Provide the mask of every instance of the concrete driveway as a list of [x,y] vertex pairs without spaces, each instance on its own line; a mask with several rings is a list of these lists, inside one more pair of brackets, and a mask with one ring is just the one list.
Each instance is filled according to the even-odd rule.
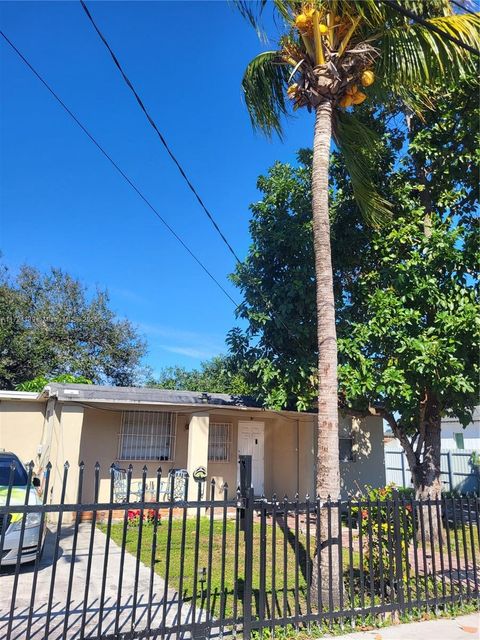
[[[73,585],[69,613],[66,609],[67,587],[72,564],[73,527],[63,527],[52,594],[52,607],[49,615],[48,607],[51,585],[55,537],[51,531],[47,535],[45,549],[39,570],[30,631],[30,636],[27,629],[33,578],[33,566],[26,565],[21,568],[14,607],[13,623],[9,640],[36,640],[64,638],[71,640],[87,639],[105,635],[114,634],[117,609],[117,592],[119,583],[122,579],[122,597],[118,605],[119,617],[119,633],[126,633],[145,629],[147,624],[147,613],[150,608],[153,629],[161,625],[163,612],[164,580],[154,573],[153,599],[149,603],[150,568],[140,564],[136,603],[134,607],[134,589],[136,562],[132,555],[125,553],[123,576],[119,575],[121,550],[119,546],[110,540],[105,591],[101,613],[101,589],[104,566],[106,537],[99,529],[95,530],[90,579],[84,615],[84,599],[91,525],[86,523],[80,525],[74,562]],[[14,567],[3,567],[0,571],[0,638],[8,637],[8,625],[14,580]],[[192,611],[190,602],[182,602],[180,618],[178,614],[179,604],[178,592],[167,590],[166,615],[167,625],[173,628],[173,636],[177,636],[174,628],[179,619],[184,623],[191,622]],[[205,613],[196,609],[196,621],[204,619]],[[50,617],[48,635],[45,628]],[[188,633],[180,637],[189,637]]]

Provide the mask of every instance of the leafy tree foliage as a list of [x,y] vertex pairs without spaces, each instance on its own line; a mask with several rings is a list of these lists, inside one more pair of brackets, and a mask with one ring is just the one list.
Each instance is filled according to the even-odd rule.
[[302,403],[307,386],[314,393],[314,386],[309,380],[316,368],[316,312],[311,203],[311,152],[300,152],[298,166],[276,163],[267,175],[259,177],[257,186],[263,196],[261,200],[251,206],[252,216],[250,228],[253,243],[246,259],[232,276],[233,281],[241,289],[244,299],[238,310],[239,316],[248,320],[248,328],[245,333],[235,329],[229,333],[227,340],[236,366],[246,363],[250,383],[271,407],[289,407],[297,402]]
[[78,384],[92,384],[92,381],[82,376],[76,376],[67,374],[63,374],[50,379],[44,376],[38,376],[35,378],[16,385],[15,389],[19,391],[36,392],[41,392],[49,383]]
[[241,372],[233,366],[229,356],[218,356],[201,363],[200,369],[189,370],[184,367],[177,366],[164,368],[156,379],[149,380],[147,386],[165,389],[215,393],[226,393],[234,395],[249,395],[250,389]]
[[128,320],[117,318],[109,306],[109,297],[106,291],[97,290],[93,297],[89,298],[85,287],[76,279],[58,269],[51,269],[46,275],[29,266],[22,267],[14,279],[4,265],[0,275],[0,388],[11,389],[24,382],[41,376],[48,379],[64,374],[83,377],[95,383],[107,383],[117,385],[129,385],[138,380],[141,359],[145,352],[146,346],[134,327]]
[[[478,190],[478,109],[473,85],[466,82],[451,89],[436,91],[437,112],[428,113],[422,122],[409,113],[407,118],[394,106],[362,110],[361,118],[376,128],[380,143],[374,156],[364,156],[375,168],[379,188],[396,207],[389,224],[375,230],[363,225],[341,154],[332,153],[331,225],[340,357],[340,401],[344,409],[354,414],[380,413],[388,420],[406,450],[418,484],[432,487],[434,450],[440,443],[440,416],[452,412],[466,425],[478,396],[478,353],[480,340],[478,318]],[[246,360],[252,386],[256,383],[267,406],[305,408],[315,401],[315,325],[311,320],[314,314],[314,271],[308,210],[310,194],[308,155],[302,151],[298,167],[277,163],[259,183],[263,198],[252,206],[252,247],[246,260],[233,277],[245,296],[239,313],[250,322],[247,331],[230,331],[229,342],[233,353]]]
[[470,421],[473,408],[478,401],[478,356],[480,344],[478,269],[478,106],[474,99],[475,87],[467,82],[447,90],[439,90],[431,97],[438,102],[438,115],[429,114],[424,121],[407,113],[405,138],[409,153],[401,154],[390,181],[396,204],[396,218],[388,228],[373,236],[361,274],[351,289],[351,313],[343,325],[339,342],[340,358],[340,386],[346,407],[383,414],[406,453],[418,493],[437,493],[440,489],[440,422],[443,415],[455,415],[465,426]]

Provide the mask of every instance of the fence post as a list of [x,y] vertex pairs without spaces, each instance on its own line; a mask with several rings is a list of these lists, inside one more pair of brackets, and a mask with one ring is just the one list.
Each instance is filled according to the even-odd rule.
[[402,451],[400,455],[401,457],[401,462],[402,480],[402,484],[405,489],[406,487],[406,482],[405,467],[405,463],[404,452]]
[[447,453],[448,468],[449,486],[449,491],[453,491],[453,480],[452,467],[451,452],[450,449]]
[[[394,545],[395,549],[395,566],[396,588],[398,603],[398,608],[401,615],[404,611],[404,584],[403,580],[402,535],[400,527],[399,496],[396,490],[393,497],[394,499],[393,506],[394,504],[394,537],[395,541]],[[407,544],[406,539],[404,544]]]
[[247,491],[247,495],[245,507],[245,527],[244,531],[245,539],[245,564],[243,599],[243,636],[244,640],[250,640],[252,628],[252,587],[253,565],[253,525],[254,503],[254,488],[250,486]]

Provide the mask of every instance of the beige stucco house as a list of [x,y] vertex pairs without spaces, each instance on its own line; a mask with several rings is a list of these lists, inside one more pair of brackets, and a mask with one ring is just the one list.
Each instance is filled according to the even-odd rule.
[[[240,454],[252,455],[252,482],[256,494],[276,495],[314,494],[315,462],[315,414],[266,410],[243,398],[226,395],[142,388],[130,388],[52,383],[39,393],[0,391],[0,449],[14,452],[25,462],[32,460],[39,475],[49,460],[52,464],[52,500],[59,500],[64,461],[70,462],[66,502],[75,502],[78,488],[78,463],[85,462],[84,502],[93,500],[93,471],[96,461],[100,464],[100,500],[109,500],[109,468],[113,461],[123,468],[133,465],[135,482],[140,481],[143,466],[147,465],[149,479],[153,479],[159,466],[165,476],[171,468],[187,469],[190,474],[200,465],[207,469],[209,479],[215,478],[219,493],[222,485],[228,483],[230,497],[234,495],[238,481],[238,458]],[[341,416],[340,446],[342,495],[355,492],[366,484],[381,486],[385,481],[382,419],[374,417],[358,420]],[[195,486],[191,482],[190,496],[194,498]]]

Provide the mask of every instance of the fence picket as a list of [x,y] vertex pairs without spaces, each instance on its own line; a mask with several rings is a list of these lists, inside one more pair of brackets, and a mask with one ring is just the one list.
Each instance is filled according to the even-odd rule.
[[[143,467],[139,492],[131,491],[133,468],[123,473],[127,488],[119,502],[114,500],[114,466],[101,490],[108,492],[109,501],[100,502],[100,466],[94,466],[93,502],[86,502],[87,480],[85,465],[80,464],[75,504],[66,501],[70,479],[77,476],[66,464],[56,500],[49,502],[50,469],[46,473],[43,499],[33,506],[26,498],[12,500],[13,473],[5,492],[5,502],[0,504],[1,544],[10,539],[5,531],[13,517],[22,544],[29,514],[40,514],[40,522],[49,521],[53,545],[50,571],[40,572],[40,553],[36,554],[32,581],[25,580],[18,554],[10,574],[1,577],[12,591],[6,607],[0,600],[0,631],[7,639],[35,637],[41,627],[45,640],[83,638],[87,640],[132,640],[172,636],[199,638],[237,634],[248,640],[253,633],[273,638],[283,626],[314,633],[310,625],[327,626],[348,624],[352,627],[390,615],[417,614],[451,605],[476,602],[479,597],[479,500],[478,496],[418,499],[395,493],[373,498],[323,501],[318,498],[255,498],[251,486],[243,495],[239,488],[231,499],[226,483],[219,498],[213,479],[205,493],[199,481],[196,499],[188,499],[189,476],[184,476],[183,495],[176,491],[174,477],[170,475],[169,495],[163,490],[161,468],[147,490],[148,468]],[[22,600],[30,603],[28,614],[16,605],[22,587]],[[319,542],[323,540],[325,563],[322,567]],[[83,514],[91,515],[90,524],[83,523]],[[326,578],[336,583],[326,591]],[[65,514],[73,513],[71,525]],[[154,603],[158,591],[161,600]]]

